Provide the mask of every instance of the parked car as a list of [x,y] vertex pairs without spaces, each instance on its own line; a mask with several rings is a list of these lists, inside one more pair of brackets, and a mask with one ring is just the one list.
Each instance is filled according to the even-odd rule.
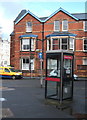
[[0,67],[0,78],[10,78],[14,79],[18,78],[22,78],[22,72],[20,72],[16,71],[13,67]]

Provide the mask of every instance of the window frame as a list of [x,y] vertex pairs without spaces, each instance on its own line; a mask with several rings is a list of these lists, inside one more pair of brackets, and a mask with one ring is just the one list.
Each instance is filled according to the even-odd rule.
[[[23,38],[21,39],[21,47],[20,48],[21,48],[21,51],[30,51],[30,47],[31,47],[31,51],[35,51],[35,41],[37,40],[35,38]],[[28,46],[29,45],[29,49],[24,49],[24,47],[23,46],[25,45]],[[23,40],[28,40],[28,42],[26,42],[27,44],[23,44]],[[34,41],[32,42],[32,41]],[[32,44],[32,43],[34,43]],[[30,46],[31,45],[31,46]]]
[[87,29],[84,28],[87,28],[87,24],[86,26],[87,22],[87,21],[83,21],[83,27],[84,31],[87,31]]
[[[87,65],[87,59],[86,57],[84,60],[83,58],[83,65],[86,65]],[[85,64],[85,63],[86,63],[86,64]]]
[[[55,20],[54,23],[54,31],[60,31],[60,21],[59,20]],[[57,22],[59,23],[56,23]]]
[[27,23],[26,21],[26,32],[32,32],[32,22],[28,21]]
[[[69,37],[64,37],[66,38],[60,38],[60,49],[64,50],[68,50],[69,49],[68,38]],[[62,43],[62,39],[67,39],[67,43]],[[62,46],[66,45],[67,45],[67,49],[62,49]]]
[[[69,39],[69,49],[74,51],[74,46],[75,44],[74,45],[75,38],[71,37]],[[73,39],[73,40],[72,44],[71,41],[70,43],[71,39]],[[71,47],[72,45],[73,47]]]
[[[85,40],[87,40],[87,38],[84,38],[83,41],[83,51],[87,52],[87,50],[84,49],[85,44],[84,43]],[[86,45],[87,47],[87,44]]]
[[[62,21],[62,31],[68,31],[68,21],[67,19],[66,19]],[[67,24],[63,24],[66,22],[67,20]],[[65,28],[63,27],[67,27],[67,29],[63,29]],[[67,25],[67,26],[66,26],[66,25]]]
[[[35,65],[34,65],[34,62],[35,61],[33,57],[32,59],[28,58],[28,57],[26,57],[21,59],[21,68],[22,70],[34,70],[34,67]],[[24,65],[23,65],[24,63],[23,63],[23,59],[25,60],[26,63],[25,64],[29,64],[27,65],[28,67],[27,67],[28,69],[26,69],[24,68]],[[29,63],[26,62],[26,59],[28,59]],[[32,65],[30,69],[30,63]],[[33,62],[32,63],[30,61],[32,61],[33,60]],[[33,64],[32,63],[33,63]],[[25,65],[26,66],[26,65]],[[33,66],[33,67],[32,67]],[[32,68],[33,68],[33,69]]]

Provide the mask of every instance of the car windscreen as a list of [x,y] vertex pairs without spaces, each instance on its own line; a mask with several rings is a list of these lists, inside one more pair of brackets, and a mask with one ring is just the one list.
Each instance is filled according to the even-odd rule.
[[13,68],[9,68],[11,72],[15,72],[15,69]]

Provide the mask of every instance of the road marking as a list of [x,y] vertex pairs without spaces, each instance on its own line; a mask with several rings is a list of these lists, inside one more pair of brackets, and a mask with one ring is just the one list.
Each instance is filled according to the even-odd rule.
[[2,87],[0,87],[0,91],[5,91],[16,90],[14,88]]
[[1,103],[2,102],[7,100],[4,98],[0,98]]

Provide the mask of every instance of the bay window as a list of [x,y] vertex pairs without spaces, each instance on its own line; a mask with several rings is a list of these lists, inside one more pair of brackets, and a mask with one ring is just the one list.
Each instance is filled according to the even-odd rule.
[[34,51],[35,49],[35,39],[32,39],[28,38],[30,39],[22,39],[21,42],[21,50],[24,51],[31,51],[29,50]]
[[30,48],[29,39],[22,39],[22,46],[21,44],[22,51],[29,51]]
[[51,37],[48,41],[47,39],[47,50],[57,50],[61,49],[66,50],[74,50],[74,38],[67,37],[61,38],[63,37],[57,38],[58,37],[54,38],[56,37],[52,38]]

